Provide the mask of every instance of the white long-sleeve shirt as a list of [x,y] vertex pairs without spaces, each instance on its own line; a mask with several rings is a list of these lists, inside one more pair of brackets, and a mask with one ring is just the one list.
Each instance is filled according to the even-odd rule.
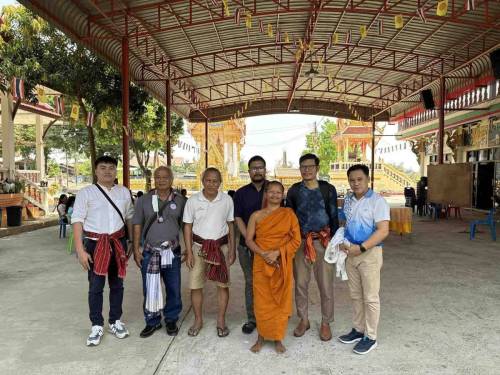
[[[83,229],[88,232],[112,234],[123,227],[123,222],[118,213],[98,188],[94,185],[90,185],[80,190],[77,194],[71,219],[72,224],[79,222],[83,224]],[[125,220],[131,219],[134,212],[133,204],[129,190],[125,187],[117,184],[110,189],[100,185],[120,210]]]

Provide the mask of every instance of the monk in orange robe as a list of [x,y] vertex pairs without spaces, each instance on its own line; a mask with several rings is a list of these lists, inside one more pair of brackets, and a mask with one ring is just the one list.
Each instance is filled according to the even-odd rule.
[[281,207],[281,203],[284,195],[284,187],[279,181],[272,181],[267,184],[265,194],[267,202],[267,207],[253,213],[249,220],[247,228],[246,244],[255,254],[253,266],[253,279],[254,309],[259,337],[250,350],[255,353],[261,350],[265,339],[274,341],[277,353],[282,353],[287,351],[282,342],[284,338],[288,324],[288,320],[292,313],[293,258],[301,242],[300,229],[298,220],[292,209]]

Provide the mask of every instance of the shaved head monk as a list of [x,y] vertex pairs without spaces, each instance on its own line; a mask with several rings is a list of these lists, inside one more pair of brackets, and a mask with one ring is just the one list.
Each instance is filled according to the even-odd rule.
[[265,188],[265,196],[268,206],[251,215],[247,229],[246,244],[255,254],[253,266],[253,283],[254,309],[259,337],[250,350],[255,353],[261,350],[265,339],[274,341],[277,353],[282,353],[286,350],[282,342],[284,338],[292,308],[293,258],[301,242],[300,229],[298,220],[291,208],[280,207],[284,196],[284,187],[279,181],[270,181]]

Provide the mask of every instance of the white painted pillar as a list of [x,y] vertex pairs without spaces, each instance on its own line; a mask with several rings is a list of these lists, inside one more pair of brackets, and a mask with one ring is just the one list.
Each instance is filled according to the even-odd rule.
[[1,92],[1,109],[2,149],[3,168],[7,170],[7,176],[10,178],[14,178],[15,172],[15,142],[14,123],[12,119],[13,105],[11,93],[5,93]]
[[36,115],[36,123],[35,128],[36,132],[36,168],[40,173],[40,181],[45,179],[45,157],[44,150],[43,131],[44,130],[40,115]]

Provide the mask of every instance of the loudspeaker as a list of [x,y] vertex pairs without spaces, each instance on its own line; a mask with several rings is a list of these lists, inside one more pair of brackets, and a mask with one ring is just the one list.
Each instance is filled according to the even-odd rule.
[[435,104],[433,98],[432,90],[428,89],[426,90],[421,91],[421,99],[424,103],[424,106],[426,110],[431,110],[435,108]]
[[490,53],[490,59],[492,67],[493,73],[495,79],[500,79],[500,49],[498,49]]

